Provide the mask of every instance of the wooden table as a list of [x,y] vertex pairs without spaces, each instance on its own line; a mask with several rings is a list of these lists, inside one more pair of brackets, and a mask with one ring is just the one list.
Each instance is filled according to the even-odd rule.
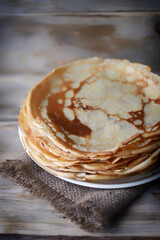
[[[87,0],[85,5],[83,1],[69,1],[68,4],[64,1],[55,1],[54,7],[49,0],[47,0],[44,5],[40,0],[38,7],[35,0],[32,5],[23,0],[17,8],[13,1],[8,1],[8,4],[0,3],[0,29],[1,33],[0,44],[1,48],[0,53],[1,58],[0,73],[0,161],[7,159],[14,159],[21,155],[24,151],[20,143],[17,130],[17,118],[20,106],[29,89],[36,83],[44,77],[52,68],[61,64],[75,59],[96,56],[119,58],[124,58],[150,65],[154,72],[160,73],[160,6],[159,1],[133,1],[115,1],[112,5],[108,0],[104,5],[103,1],[98,1],[94,0],[92,5]],[[43,200],[34,197],[21,187],[11,182],[1,179],[0,182],[0,233],[5,235],[0,235],[0,239],[79,239],[78,236],[93,239],[92,237],[101,237],[101,239],[115,239],[119,238],[124,239],[130,239],[134,236],[141,237],[160,237],[160,195],[159,180],[155,181],[150,188],[122,213],[118,220],[108,229],[106,233],[90,233],[82,230]],[[19,238],[13,234],[20,234]],[[49,235],[53,237],[44,237]]]

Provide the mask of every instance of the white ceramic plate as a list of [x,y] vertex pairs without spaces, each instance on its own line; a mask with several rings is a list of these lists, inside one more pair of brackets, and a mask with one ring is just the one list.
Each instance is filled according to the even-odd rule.
[[[123,179],[108,181],[89,182],[78,181],[78,180],[67,178],[56,176],[57,177],[71,183],[87,187],[102,189],[109,189],[126,188],[141,185],[152,181],[159,178],[160,176],[160,166],[153,168],[152,170],[145,173],[134,176],[131,176],[127,178]],[[24,146],[22,140],[22,134],[20,128],[18,128],[19,135],[21,142],[24,148]],[[35,163],[37,164],[37,162],[30,156]],[[47,170],[38,164],[40,167],[47,171]],[[53,175],[52,172],[51,174]],[[29,153],[28,154],[29,156]]]

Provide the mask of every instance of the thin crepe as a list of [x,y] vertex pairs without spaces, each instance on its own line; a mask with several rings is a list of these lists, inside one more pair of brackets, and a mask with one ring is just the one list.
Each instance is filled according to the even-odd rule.
[[19,124],[22,134],[22,138],[25,148],[37,163],[42,166],[48,171],[58,175],[88,181],[120,178],[132,174],[142,172],[151,167],[158,161],[160,142],[160,77],[150,72],[150,67],[135,63],[131,63],[125,60],[93,58],[76,61],[55,69],[29,91],[28,95],[23,104],[19,117]]

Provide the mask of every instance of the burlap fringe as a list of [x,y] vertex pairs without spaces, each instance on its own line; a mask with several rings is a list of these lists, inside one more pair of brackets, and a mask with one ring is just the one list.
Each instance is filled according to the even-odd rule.
[[96,206],[94,206],[93,202],[88,201],[85,206],[86,211],[91,211],[92,209],[92,216],[94,211],[94,213],[96,221],[89,221],[89,219],[86,220],[84,217],[79,214],[81,207],[84,211],[84,206],[78,206],[78,212],[75,203],[70,200],[65,198],[65,197],[55,190],[54,190],[49,186],[47,185],[40,179],[34,176],[33,177],[32,171],[30,168],[30,160],[26,160],[26,156],[24,160],[7,160],[4,162],[0,164],[0,174],[3,178],[8,179],[13,179],[15,183],[16,183],[22,186],[35,196],[41,198],[45,199],[54,207],[60,212],[64,214],[65,214],[65,216],[69,218],[74,222],[78,224],[83,229],[89,231],[95,232],[99,232],[104,231],[104,214],[99,211]]

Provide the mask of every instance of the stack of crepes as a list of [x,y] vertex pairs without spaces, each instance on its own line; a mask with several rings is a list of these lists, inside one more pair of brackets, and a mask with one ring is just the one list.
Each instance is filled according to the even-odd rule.
[[110,59],[104,59],[96,57],[94,58],[80,60],[67,64],[55,69],[50,73],[39,83],[30,90],[22,106],[19,117],[19,125],[24,146],[29,155],[42,167],[49,172],[62,177],[72,178],[83,181],[95,181],[119,179],[125,178],[136,174],[140,174],[150,170],[158,163],[160,151],[160,77],[152,73],[150,67],[140,64],[130,62],[126,60]]

